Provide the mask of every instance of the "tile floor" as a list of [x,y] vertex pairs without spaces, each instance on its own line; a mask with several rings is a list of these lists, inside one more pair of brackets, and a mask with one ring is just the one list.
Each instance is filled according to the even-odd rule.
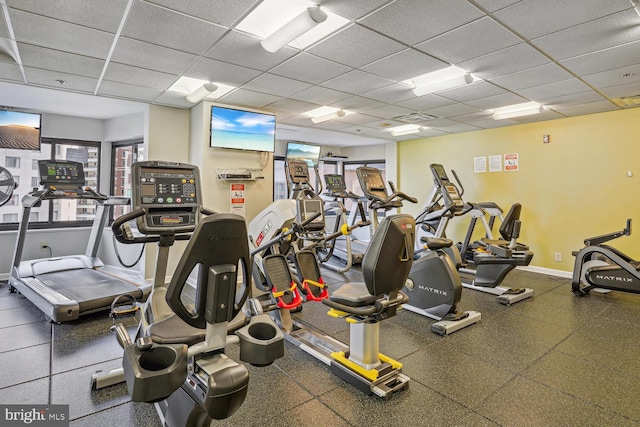
[[[247,399],[238,412],[228,419],[213,424],[221,426],[458,426],[640,426],[640,296],[615,292],[605,295],[593,294],[581,299],[572,295],[569,280],[517,270],[507,276],[506,285],[533,287],[537,296],[509,307],[498,304],[491,295],[464,289],[461,307],[482,312],[482,321],[444,338],[429,332],[430,319],[405,311],[381,323],[381,352],[403,362],[405,373],[411,378],[410,389],[386,401],[363,394],[330,373],[329,368],[294,346],[287,344],[285,357],[265,368],[249,367],[251,378]],[[109,330],[111,321],[105,313],[88,316],[72,323],[52,324],[26,298],[9,292],[5,285],[0,294],[0,402],[16,404],[66,403],[70,405],[71,426],[159,426],[160,422],[153,405],[130,402],[124,384],[98,391],[90,390],[90,377],[93,372],[119,366],[122,352]],[[348,341],[348,326],[344,321],[327,317],[325,306],[310,302],[299,315],[301,319],[343,341]],[[324,277],[333,290],[346,280],[344,276],[327,271]],[[227,353],[237,359],[237,348],[230,346]],[[358,278],[358,272],[349,272],[349,278]],[[132,332],[136,326],[131,321],[127,325]]]

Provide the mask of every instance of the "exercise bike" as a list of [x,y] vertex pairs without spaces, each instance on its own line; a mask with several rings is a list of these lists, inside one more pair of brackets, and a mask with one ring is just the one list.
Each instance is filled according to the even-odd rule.
[[572,290],[575,295],[582,296],[588,295],[591,290],[603,289],[608,291],[613,290],[634,293],[640,293],[640,261],[634,260],[620,251],[604,243],[621,237],[631,235],[631,219],[627,219],[626,227],[620,231],[584,239],[585,248],[573,253],[576,258],[572,278]]
[[[409,302],[403,305],[403,308],[436,320],[430,327],[431,331],[439,335],[448,335],[481,320],[481,314],[476,311],[459,311],[457,307],[460,301],[462,293],[462,284],[454,263],[445,251],[452,246],[453,242],[449,239],[430,237],[423,237],[420,243],[420,249],[414,252],[414,261],[405,284],[404,290],[409,298]],[[385,209],[390,206],[397,207],[402,207],[402,200],[407,200],[415,203],[416,199],[394,190],[393,184],[389,182],[393,193],[388,195],[380,170],[368,167],[360,167],[356,172],[364,194],[369,200],[370,209]],[[377,213],[371,212],[370,217],[377,219]]]

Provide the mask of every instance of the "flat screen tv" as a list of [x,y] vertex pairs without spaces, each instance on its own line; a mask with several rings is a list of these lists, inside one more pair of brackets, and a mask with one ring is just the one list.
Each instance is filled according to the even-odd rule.
[[274,115],[247,111],[217,106],[212,106],[211,113],[211,122],[210,147],[269,152],[273,152],[275,147],[275,131],[276,121]]
[[41,115],[36,113],[29,113],[16,111],[0,110],[0,148],[12,149],[35,150],[40,150],[40,137]]
[[293,160],[302,160],[306,162],[310,168],[315,168],[318,166],[320,155],[320,146],[311,145],[297,142],[288,142],[287,147],[286,158]]

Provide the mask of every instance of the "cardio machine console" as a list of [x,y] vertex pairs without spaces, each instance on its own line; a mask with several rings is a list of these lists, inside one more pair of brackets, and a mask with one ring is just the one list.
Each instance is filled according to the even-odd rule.
[[442,190],[442,194],[445,199],[445,205],[460,208],[464,206],[464,202],[457,188],[450,180],[444,168],[441,164],[431,164],[430,168],[437,186],[439,186]]
[[364,195],[368,198],[374,200],[385,200],[388,196],[382,175],[379,169],[366,167],[360,167],[356,170]]
[[132,203],[134,209],[144,209],[146,214],[136,219],[139,231],[145,234],[155,234],[170,230],[175,232],[188,231],[194,230],[200,216],[201,194],[199,172],[196,166],[181,163],[155,162],[138,162],[133,165]]
[[288,173],[292,183],[297,184],[309,184],[309,175],[308,166],[305,161],[289,160],[287,162]]
[[79,162],[63,160],[39,160],[38,165],[40,177],[40,184],[45,188],[49,188],[54,187],[60,189],[75,189],[82,188],[85,184],[85,179],[84,175],[83,164]]

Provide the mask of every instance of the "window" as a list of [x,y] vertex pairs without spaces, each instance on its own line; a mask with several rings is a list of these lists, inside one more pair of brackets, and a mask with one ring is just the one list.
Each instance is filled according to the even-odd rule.
[[[112,145],[112,168],[111,172],[112,192],[113,196],[118,196],[131,197],[131,167],[133,163],[144,160],[144,147],[142,139],[129,141],[114,142]],[[115,205],[112,213],[114,219],[131,211],[130,205]]]
[[7,168],[20,168],[20,157],[7,156],[5,162]]
[[[33,187],[39,187],[39,176],[33,176],[38,169],[38,160],[50,159],[72,160],[82,162],[85,172],[86,185],[99,192],[99,181],[100,143],[96,142],[43,138],[40,151],[0,149],[0,159],[4,154],[7,164],[20,169],[19,173],[13,173],[16,183],[20,184],[20,175],[24,176],[25,185],[20,185],[15,191],[11,202],[3,207],[3,213],[0,224],[0,229],[16,229],[18,220],[22,210],[20,201],[23,196],[31,192]],[[30,220],[38,223],[29,225],[33,228],[41,228],[75,226],[86,226],[90,225],[95,213],[95,206],[93,200],[61,199],[52,201],[45,201],[39,206],[31,209]]]
[[288,194],[286,178],[285,165],[285,158],[280,156],[276,157],[274,155],[274,183],[273,200],[277,200],[284,199],[288,198]]

